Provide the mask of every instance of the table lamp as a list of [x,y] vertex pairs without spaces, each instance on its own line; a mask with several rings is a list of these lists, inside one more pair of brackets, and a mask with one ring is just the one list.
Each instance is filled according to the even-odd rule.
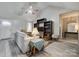
[[37,29],[38,28],[33,28],[32,34],[34,38],[35,37],[39,35],[39,33]]

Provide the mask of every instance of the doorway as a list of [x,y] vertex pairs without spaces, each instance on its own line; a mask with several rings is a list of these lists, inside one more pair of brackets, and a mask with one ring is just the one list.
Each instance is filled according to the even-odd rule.
[[79,12],[77,11],[71,11],[73,12],[64,13],[60,15],[60,35],[62,39],[72,41],[73,40],[78,42],[78,38],[79,32],[78,34],[79,30],[78,26],[79,22],[79,13],[78,15]]

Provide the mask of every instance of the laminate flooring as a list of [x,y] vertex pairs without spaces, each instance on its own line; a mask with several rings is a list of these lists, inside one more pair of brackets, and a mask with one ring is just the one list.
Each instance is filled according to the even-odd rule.
[[[58,41],[51,41],[53,40],[49,41],[45,41],[45,45],[46,45],[44,49],[45,50],[38,53],[31,57],[79,57],[79,45],[78,40],[74,39],[70,39],[66,38],[68,39],[61,39]],[[21,52],[16,44],[13,40],[1,40],[0,43],[0,57],[29,57],[25,54],[21,53]]]

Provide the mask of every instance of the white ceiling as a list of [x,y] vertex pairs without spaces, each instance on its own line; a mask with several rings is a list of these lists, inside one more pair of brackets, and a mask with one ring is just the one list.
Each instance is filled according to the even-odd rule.
[[0,2],[0,18],[5,18],[12,19],[13,18],[14,19],[18,17],[18,16],[22,16],[22,15],[28,7],[28,5],[32,5],[31,4],[37,7],[34,8],[36,8],[42,9],[48,6],[57,7],[63,9],[68,9],[75,10],[79,10],[79,2],[42,2],[34,3],[34,2],[30,4],[28,3],[30,2]]
[[50,3],[45,3],[45,4],[57,7],[66,9],[79,10],[79,2],[52,2]]

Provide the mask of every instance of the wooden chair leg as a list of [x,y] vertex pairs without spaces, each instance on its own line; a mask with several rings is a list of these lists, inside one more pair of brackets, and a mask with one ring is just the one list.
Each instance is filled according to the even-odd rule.
[[35,52],[35,47],[33,47],[33,55],[35,55],[36,51]]

